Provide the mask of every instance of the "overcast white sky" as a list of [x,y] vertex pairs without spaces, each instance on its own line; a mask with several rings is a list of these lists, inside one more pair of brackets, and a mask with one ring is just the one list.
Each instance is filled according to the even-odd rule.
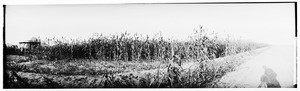
[[49,38],[53,37],[82,38],[82,39],[90,37],[95,33],[102,33],[106,35],[123,32],[146,34],[152,35],[161,31],[164,37],[180,39],[185,39],[194,31],[192,30],[200,25],[209,30],[217,32],[221,35],[225,35],[228,34],[237,38],[265,43],[274,44],[294,45],[295,39],[295,15],[293,3],[287,4],[276,4],[124,4],[102,5],[22,5],[8,5],[6,9],[6,42],[12,44],[18,44],[18,42],[27,40],[33,37]]

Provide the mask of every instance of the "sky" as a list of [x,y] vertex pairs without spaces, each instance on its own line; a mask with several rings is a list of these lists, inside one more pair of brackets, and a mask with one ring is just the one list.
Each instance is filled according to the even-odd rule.
[[104,4],[66,5],[6,5],[6,43],[13,44],[18,44],[18,42],[28,40],[33,37],[47,38],[58,37],[63,37],[75,39],[86,39],[90,37],[95,33],[100,33],[107,35],[124,32],[126,31],[132,34],[136,33],[144,35],[148,35],[152,36],[157,33],[161,32],[164,37],[182,40],[186,39],[193,33],[193,29],[198,28],[200,24],[207,30],[216,32],[220,36],[225,36],[229,35],[233,38],[245,40],[276,45],[295,45],[295,15],[294,4],[290,3],[279,3],[275,4]]

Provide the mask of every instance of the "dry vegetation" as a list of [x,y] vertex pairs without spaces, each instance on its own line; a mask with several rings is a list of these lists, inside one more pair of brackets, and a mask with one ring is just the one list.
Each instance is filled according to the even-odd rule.
[[[221,39],[214,34],[207,34],[205,30],[200,27],[190,38],[189,41],[166,40],[161,35],[153,38],[138,36],[137,34],[133,35],[126,33],[119,35],[106,36],[100,35],[83,41],[75,40],[70,41],[63,39],[50,39],[43,41],[43,45],[38,47],[29,53],[33,55],[28,58],[22,56],[10,55],[6,55],[7,61],[6,65],[7,67],[6,73],[7,80],[5,86],[7,88],[33,88],[62,87],[72,88],[73,87],[93,87],[97,88],[102,87],[181,87],[218,87],[216,83],[219,78],[220,78],[228,72],[235,70],[235,67],[241,64],[244,56],[250,55],[249,51],[266,46],[266,45],[256,43],[237,40]],[[179,78],[178,82],[171,85],[170,79],[167,75],[166,68],[169,60],[173,54],[179,55],[184,62],[183,69]],[[6,54],[17,54],[19,53],[16,46],[6,46]]]

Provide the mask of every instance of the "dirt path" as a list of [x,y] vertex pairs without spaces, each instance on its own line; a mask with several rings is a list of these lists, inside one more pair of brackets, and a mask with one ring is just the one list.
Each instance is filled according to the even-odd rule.
[[269,87],[283,87],[281,88],[293,87],[294,83],[295,76],[294,70],[295,72],[295,47],[291,46],[271,46],[266,48],[258,55],[254,56],[250,59],[248,60],[238,68],[239,70],[229,73],[222,77],[222,78],[219,83],[220,83],[221,87],[239,87],[237,88],[244,87],[249,88],[266,87],[263,85],[259,85],[263,82],[268,84],[265,84]]

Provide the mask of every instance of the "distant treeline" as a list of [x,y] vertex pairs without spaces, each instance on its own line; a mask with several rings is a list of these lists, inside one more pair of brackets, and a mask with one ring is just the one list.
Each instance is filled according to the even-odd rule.
[[5,54],[8,55],[22,55],[22,53],[20,49],[19,49],[17,45],[4,45],[3,47],[5,50]]
[[[174,54],[179,56],[184,59],[196,59],[201,60],[217,58],[226,56],[259,48],[266,46],[267,45],[252,42],[248,42],[237,40],[231,40],[228,38],[224,39],[218,38],[218,36],[214,34],[208,35],[204,29],[201,28],[197,30],[194,30],[194,34],[190,36],[188,41],[179,41],[170,39],[166,40],[160,35],[152,38],[139,36],[137,34],[131,35],[127,32],[117,35],[107,36],[99,35],[90,39],[81,41],[77,40],[67,41],[64,39],[50,39],[43,41],[43,45],[36,48],[32,50],[32,54],[36,55],[40,58],[51,60],[70,59],[96,59],[109,61],[113,61],[123,60],[127,61],[150,60],[165,60],[169,58]],[[9,54],[13,54],[15,50],[11,46],[6,48]]]

